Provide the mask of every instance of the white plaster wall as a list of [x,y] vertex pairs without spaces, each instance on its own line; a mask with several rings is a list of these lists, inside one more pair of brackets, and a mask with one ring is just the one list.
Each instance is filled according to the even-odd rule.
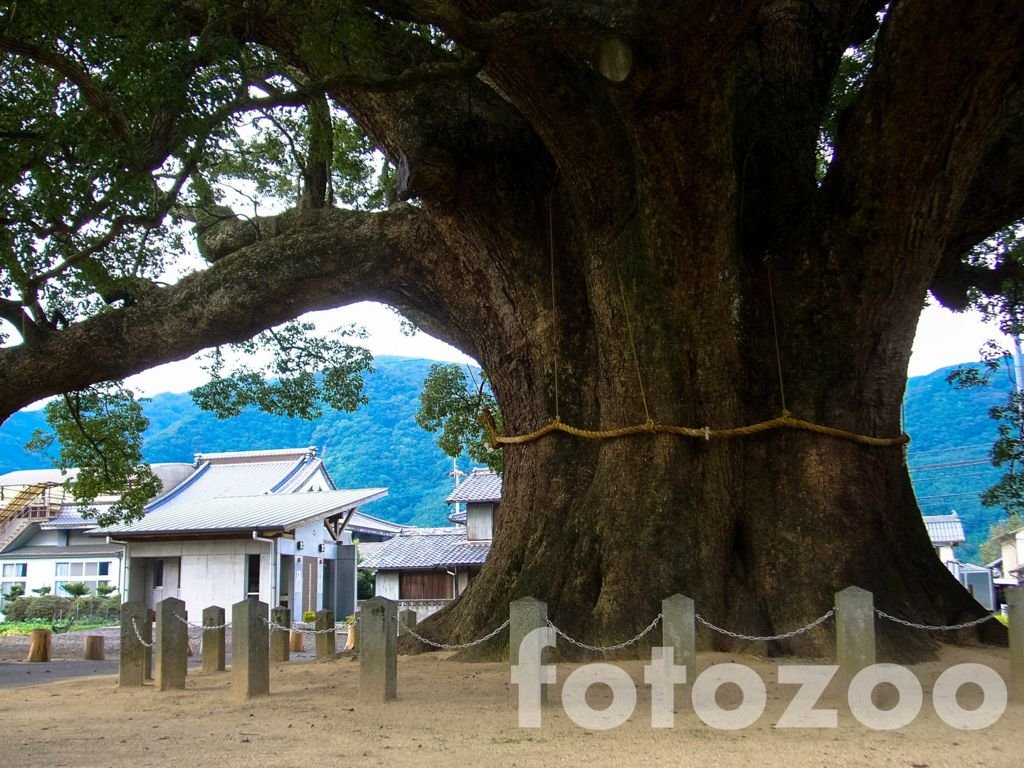
[[[294,554],[305,557],[316,557],[320,559],[336,559],[336,548],[335,543],[321,521],[317,521],[303,526],[297,527],[294,532],[294,546],[296,550]],[[298,550],[298,542],[302,542],[302,549]],[[323,545],[323,552],[319,551],[319,545]]]
[[399,572],[395,571],[378,571],[376,575],[375,586],[375,595],[379,597],[383,597],[394,600],[399,600]]
[[1020,567],[1019,557],[1022,550],[1024,550],[1024,541],[1017,538],[1012,538],[1005,540],[1002,544],[1003,574],[1008,577],[1012,576],[1012,572]]
[[466,525],[467,531],[467,539],[471,541],[488,541],[492,539],[493,533],[493,523],[492,504],[468,504]]

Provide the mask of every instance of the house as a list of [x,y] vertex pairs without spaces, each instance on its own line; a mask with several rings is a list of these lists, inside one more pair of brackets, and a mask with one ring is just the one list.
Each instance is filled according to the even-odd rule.
[[1024,579],[1024,527],[1004,534],[998,539],[1001,549],[1001,569],[1004,580],[1013,580],[1013,584],[1006,584],[1010,586],[1019,585]]
[[[477,574],[488,556],[496,527],[501,496],[501,477],[487,469],[474,469],[446,500],[447,504],[455,504],[455,511],[448,517],[454,526],[434,528],[406,528],[392,538],[380,544],[364,545],[360,540],[361,569],[376,571],[375,594],[399,601],[400,607],[415,610],[419,621],[439,610],[459,596]],[[465,503],[466,507],[463,511],[459,505]]]
[[954,551],[955,547],[966,542],[966,538],[961,520],[955,511],[948,515],[922,516],[933,547],[941,562],[946,563],[956,560]]
[[956,557],[954,550],[956,546],[963,544],[966,540],[962,522],[956,512],[952,511],[949,515],[924,516],[923,519],[931,541],[937,555],[946,567],[980,604],[988,610],[993,610],[997,604],[992,571],[988,568],[960,562]]
[[[78,470],[38,469],[15,471],[0,475],[0,593],[9,593],[12,587],[20,586],[27,595],[38,589],[49,588],[52,594],[61,595],[61,585],[71,582],[84,582],[94,594],[100,585],[121,588],[121,547],[85,535],[87,530],[95,527],[95,523],[86,518],[65,487],[65,481],[74,480]],[[164,493],[170,491],[192,472],[193,467],[188,463],[154,464],[152,469],[162,483]],[[116,496],[99,497],[93,507],[100,510],[116,501]]]
[[167,596],[185,600],[188,615],[197,619],[208,605],[230,606],[249,596],[267,603],[290,608],[294,620],[301,620],[303,613],[328,608],[341,618],[355,611],[355,552],[351,531],[368,540],[386,539],[401,531],[399,526],[361,513],[358,508],[388,494],[385,488],[338,490],[314,448],[197,454],[192,474],[170,492],[151,503],[143,520],[89,532],[123,549],[125,595],[151,607]]

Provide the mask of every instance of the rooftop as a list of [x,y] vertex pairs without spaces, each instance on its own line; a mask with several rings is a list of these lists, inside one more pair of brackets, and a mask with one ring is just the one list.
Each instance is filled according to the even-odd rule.
[[403,530],[399,535],[367,551],[361,545],[360,549],[363,559],[359,564],[361,569],[392,570],[411,568],[432,568],[448,566],[482,565],[490,552],[490,542],[467,542],[464,528],[458,527],[439,528],[411,528]]
[[501,476],[486,468],[474,468],[462,483],[447,497],[446,502],[450,504],[458,502],[472,503],[477,502],[497,502],[501,500],[502,490],[502,480]]
[[963,544],[966,540],[962,523],[957,514],[954,512],[948,515],[922,516],[933,546]]

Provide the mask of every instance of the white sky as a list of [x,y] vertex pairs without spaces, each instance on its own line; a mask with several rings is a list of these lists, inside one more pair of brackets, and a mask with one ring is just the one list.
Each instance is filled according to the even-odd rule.
[[[922,315],[909,367],[909,376],[925,375],[941,367],[977,360],[979,350],[985,341],[998,335],[997,329],[983,323],[977,313],[953,313],[938,306],[927,306]],[[472,362],[470,358],[452,347],[423,333],[408,338],[401,333],[399,319],[390,309],[378,304],[364,302],[340,309],[306,315],[324,330],[344,324],[355,323],[364,326],[370,335],[365,343],[374,355],[392,355],[460,362]],[[204,374],[195,359],[160,366],[131,378],[127,382],[143,394],[151,396],[159,392],[169,391],[180,392],[187,391],[205,382]]]

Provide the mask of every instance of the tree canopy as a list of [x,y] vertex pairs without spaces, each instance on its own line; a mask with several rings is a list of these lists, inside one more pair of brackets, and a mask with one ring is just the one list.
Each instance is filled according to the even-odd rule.
[[[617,634],[658,591],[692,593],[718,621],[753,630],[798,623],[835,588],[861,582],[908,612],[929,604],[933,620],[976,611],[932,557],[898,447],[899,411],[916,320],[928,290],[949,306],[965,306],[977,286],[1002,282],[1006,266],[967,259],[970,248],[1024,215],[1024,21],[1018,2],[971,5],[957,0],[818,0],[545,2],[149,0],[132,4],[7,2],[0,17],[0,135],[11,149],[0,158],[0,316],[21,341],[0,350],[0,415],[49,395],[77,391],[218,345],[240,343],[307,312],[367,298],[382,301],[479,360],[489,375],[506,430],[519,436],[558,421],[577,429],[506,447],[502,522],[488,566],[446,620],[466,638],[503,611],[509,595],[542,594],[569,624],[593,637]],[[873,446],[790,429],[785,419],[769,432],[723,432],[789,414],[845,433],[883,440]],[[685,426],[687,433],[615,432],[628,424]],[[194,225],[200,259],[189,259],[181,221]],[[312,343],[295,366],[335,356]],[[359,388],[340,387],[341,402],[357,402]],[[268,398],[244,386],[237,397]],[[263,208],[265,195],[287,203]]]

